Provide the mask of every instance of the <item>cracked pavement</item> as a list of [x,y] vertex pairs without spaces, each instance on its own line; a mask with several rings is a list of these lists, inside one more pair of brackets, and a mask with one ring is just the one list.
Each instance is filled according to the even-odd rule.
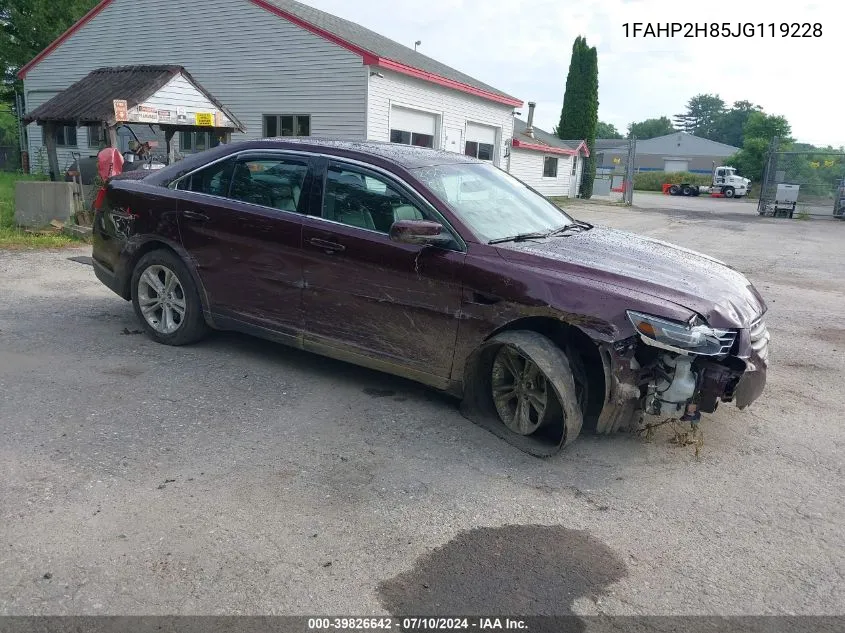
[[132,308],[96,281],[89,266],[67,258],[90,255],[90,248],[0,253],[0,614],[383,614],[394,608],[430,614],[461,603],[469,615],[499,603],[524,614],[842,614],[845,597],[842,380],[845,363],[845,293],[840,278],[845,222],[768,220],[732,211],[721,214],[718,199],[700,212],[575,205],[576,218],[648,234],[717,256],[747,274],[768,301],[773,360],[765,395],[745,413],[726,405],[703,421],[704,446],[697,462],[692,448],[670,444],[671,430],[658,428],[651,442],[632,435],[583,437],[557,457],[543,461],[524,454],[459,416],[456,401],[410,382],[236,334],[218,334],[186,349],[160,346],[139,334]]

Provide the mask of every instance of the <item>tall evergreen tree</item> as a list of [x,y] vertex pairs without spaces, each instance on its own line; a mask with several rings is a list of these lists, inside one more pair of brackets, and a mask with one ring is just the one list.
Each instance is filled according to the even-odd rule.
[[589,47],[585,38],[578,36],[573,44],[573,48],[560,122],[557,128],[559,139],[586,140],[591,155],[584,165],[581,192],[583,197],[587,198],[591,197],[595,175],[595,165],[594,150],[598,120],[598,71],[597,52],[595,47]]

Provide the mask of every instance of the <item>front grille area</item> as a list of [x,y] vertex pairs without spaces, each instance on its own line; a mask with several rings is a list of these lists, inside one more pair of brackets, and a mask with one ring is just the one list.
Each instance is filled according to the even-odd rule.
[[735,330],[714,330],[717,337],[720,342],[721,347],[718,356],[725,356],[730,353],[731,349],[733,348],[737,333]]
[[753,323],[750,329],[750,337],[751,345],[754,350],[763,361],[764,363],[768,364],[770,335],[767,328],[762,316]]

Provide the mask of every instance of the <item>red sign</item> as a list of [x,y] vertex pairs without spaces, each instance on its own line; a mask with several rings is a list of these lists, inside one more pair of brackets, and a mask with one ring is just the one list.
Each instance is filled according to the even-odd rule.
[[119,100],[115,99],[117,100],[113,100],[113,104],[115,117],[116,122],[124,122],[128,121],[128,109],[126,100]]

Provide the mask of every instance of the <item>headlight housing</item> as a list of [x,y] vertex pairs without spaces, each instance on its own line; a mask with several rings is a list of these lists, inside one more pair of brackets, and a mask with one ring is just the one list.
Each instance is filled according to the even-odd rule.
[[715,329],[697,321],[689,323],[681,323],[634,311],[627,311],[628,317],[643,340],[647,344],[685,355],[722,356],[727,355],[734,343],[737,334],[736,330]]

